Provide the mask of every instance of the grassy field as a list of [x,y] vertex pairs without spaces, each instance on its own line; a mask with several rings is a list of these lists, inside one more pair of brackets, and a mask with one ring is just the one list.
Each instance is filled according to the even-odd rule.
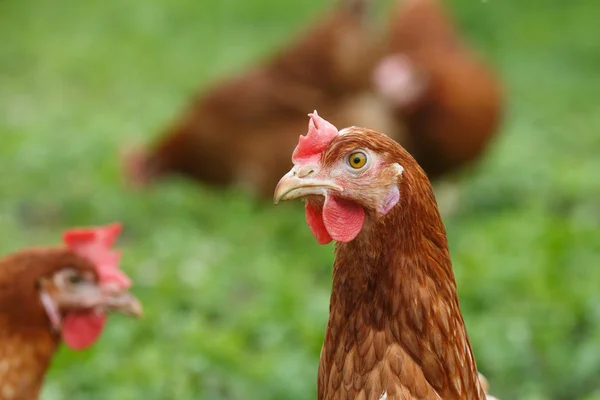
[[[314,399],[318,358],[327,317],[333,248],[318,246],[305,226],[302,208],[295,204],[276,207],[250,201],[238,193],[219,192],[175,180],[144,193],[126,191],[119,173],[118,152],[126,144],[149,140],[186,102],[189,96],[208,82],[265,55],[327,6],[323,0],[287,2],[273,0],[147,1],[3,0],[0,4],[0,250],[3,254],[28,245],[57,242],[64,227],[122,221],[127,227],[119,244],[124,250],[123,268],[133,277],[147,314],[141,322],[115,317],[96,347],[79,354],[63,348],[52,367],[42,399],[117,399]],[[489,377],[495,394],[504,400],[600,400],[600,177],[600,44],[598,36],[598,0],[558,1],[451,0],[451,4],[471,41],[494,62],[506,80],[509,109],[503,132],[482,164],[460,177],[461,204],[446,221],[463,311],[480,369]]]

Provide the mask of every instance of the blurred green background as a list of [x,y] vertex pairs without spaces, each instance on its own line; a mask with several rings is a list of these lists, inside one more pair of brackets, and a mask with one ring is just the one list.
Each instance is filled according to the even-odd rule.
[[[315,399],[318,359],[327,317],[333,255],[331,246],[318,246],[304,223],[303,209],[297,203],[278,207],[251,201],[239,193],[216,191],[174,179],[145,193],[128,191],[123,184],[118,163],[122,146],[149,140],[182,109],[192,94],[212,80],[260,59],[331,5],[331,1],[225,0],[78,1],[0,0],[0,252],[6,253],[28,245],[58,242],[65,226],[102,224],[120,219],[126,226],[119,245],[124,249],[123,267],[134,279],[147,314],[141,322],[115,316],[97,345],[81,354],[62,348],[51,369],[42,399]],[[597,0],[559,1],[450,0],[449,4],[472,43],[492,61],[506,80],[509,109],[503,132],[481,164],[459,178],[461,200],[455,213],[445,219],[465,319],[479,367],[490,380],[494,394],[501,399],[600,400],[600,177],[600,4]]]

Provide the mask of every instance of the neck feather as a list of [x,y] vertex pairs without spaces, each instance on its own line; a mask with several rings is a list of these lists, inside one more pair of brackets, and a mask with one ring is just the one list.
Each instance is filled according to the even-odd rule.
[[28,332],[23,333],[6,329],[4,322],[0,318],[0,400],[30,400],[37,399],[47,370],[58,345],[58,339],[48,331]]
[[445,232],[430,185],[405,185],[399,204],[383,218],[371,217],[355,241],[337,244],[334,268],[329,322],[319,368],[319,399],[335,398],[334,393],[351,393],[355,396],[379,399],[385,392],[387,399],[400,398],[430,398],[482,400],[486,398],[478,380],[477,370],[459,307],[458,299]]
[[60,342],[60,336],[53,332],[48,317],[40,299],[36,285],[37,277],[46,275],[52,272],[52,267],[44,260],[64,254],[65,249],[34,249],[9,255],[0,260],[0,400],[28,400],[37,399],[46,371]]

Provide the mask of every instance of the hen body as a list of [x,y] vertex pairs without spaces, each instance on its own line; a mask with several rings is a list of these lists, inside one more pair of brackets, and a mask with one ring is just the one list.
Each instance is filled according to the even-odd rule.
[[166,130],[148,152],[135,153],[128,159],[127,170],[133,182],[144,183],[168,174],[177,174],[213,185],[222,186],[240,186],[259,196],[268,197],[283,172],[289,168],[288,150],[292,149],[297,139],[297,133],[305,124],[305,110],[317,107],[327,113],[332,120],[342,124],[364,123],[384,129],[399,140],[402,130],[396,128],[392,116],[384,112],[385,103],[369,91],[371,84],[370,72],[378,59],[372,55],[377,47],[364,16],[364,0],[342,0],[336,8],[311,25],[299,36],[263,63],[247,71],[218,83],[190,104],[187,111]]
[[167,175],[176,174],[215,186],[238,186],[259,197],[269,196],[278,178],[290,167],[286,149],[292,149],[297,139],[297,132],[304,124],[306,110],[317,108],[335,124],[341,126],[369,126],[387,135],[405,147],[421,164],[431,179],[438,179],[480,158],[498,128],[501,108],[498,79],[460,37],[452,21],[435,0],[399,1],[383,34],[372,29],[367,13],[368,0],[342,0],[332,11],[327,13],[274,55],[256,67],[220,82],[192,102],[187,109],[158,139],[148,150],[131,154],[126,161],[126,172],[131,182],[144,184]]
[[117,267],[118,255],[108,249],[121,228],[117,225],[105,227],[70,231],[65,234],[66,247],[32,248],[13,253],[0,259],[0,400],[32,400],[37,399],[52,358],[58,347],[63,341],[77,351],[93,344],[103,329],[106,313],[116,311],[131,315],[140,316],[142,306],[127,290],[130,284],[129,280]]
[[318,399],[323,400],[338,399],[467,400],[484,400],[486,396],[482,387],[460,309],[445,231],[429,180],[412,156],[398,144],[385,135],[369,129],[351,127],[338,132],[333,125],[313,114],[308,135],[301,140],[294,153],[294,168],[279,182],[275,195],[275,202],[301,197],[306,199],[307,221],[320,244],[336,240],[330,313],[320,360],[318,378]]
[[29,269],[38,269],[40,276],[48,272],[35,267],[37,256],[43,256],[44,250],[36,250],[24,256],[20,255],[14,255],[0,260],[0,400],[37,399],[43,381],[43,377],[60,342],[60,336],[53,332],[45,312],[39,302],[38,298],[30,295],[33,291],[28,288],[36,282],[26,275],[30,275]]

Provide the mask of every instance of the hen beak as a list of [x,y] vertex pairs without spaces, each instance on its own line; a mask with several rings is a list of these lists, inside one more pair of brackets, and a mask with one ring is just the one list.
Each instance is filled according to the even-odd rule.
[[80,288],[77,292],[71,293],[59,293],[54,297],[60,310],[87,309],[93,309],[98,312],[107,313],[114,312],[135,317],[141,317],[143,313],[142,306],[138,299],[134,296],[126,289],[114,284],[104,284],[100,285],[91,285]]
[[104,294],[102,303],[99,306],[108,312],[116,312],[133,317],[140,318],[143,314],[143,309],[139,300],[126,290],[118,288],[109,288],[103,290]]
[[303,167],[299,168],[295,166],[285,175],[281,179],[275,188],[274,197],[274,204],[277,204],[281,201],[283,201],[315,195],[325,196],[327,191],[332,191],[342,192],[343,188],[329,180],[314,178],[314,169],[309,167]]

